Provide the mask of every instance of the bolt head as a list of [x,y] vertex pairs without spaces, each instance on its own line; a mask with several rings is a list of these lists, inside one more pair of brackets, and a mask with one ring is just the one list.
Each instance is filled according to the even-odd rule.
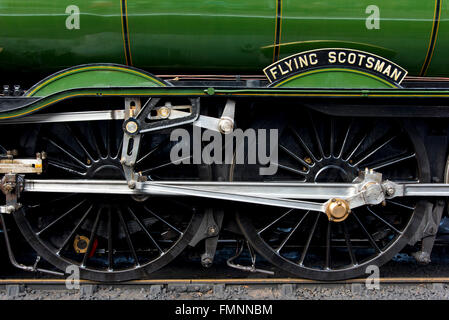
[[234,125],[232,121],[228,119],[223,119],[219,121],[219,130],[224,134],[228,134],[232,132],[234,127]]
[[218,232],[217,231],[216,227],[212,226],[208,228],[208,234],[210,235],[214,235]]
[[137,132],[138,130],[138,124],[134,121],[130,121],[126,123],[126,127],[125,127],[127,132],[131,134],[133,134]]
[[387,188],[386,192],[388,196],[393,196],[395,193],[395,189],[392,187],[388,187],[390,188]]
[[129,181],[128,183],[128,187],[131,189],[135,189],[136,185],[136,182],[134,181]]
[[201,261],[202,265],[205,267],[209,267],[211,266],[213,262],[211,258],[207,257],[208,258],[203,258]]
[[158,109],[158,113],[161,118],[165,119],[169,118],[171,111],[169,107],[164,106]]

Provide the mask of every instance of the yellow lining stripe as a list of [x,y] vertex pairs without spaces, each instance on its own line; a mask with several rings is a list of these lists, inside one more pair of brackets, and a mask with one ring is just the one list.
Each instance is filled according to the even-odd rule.
[[[124,47],[124,52],[125,56],[126,64],[131,66],[133,65],[130,44],[129,30],[128,17],[127,4],[127,0],[120,0],[121,21],[122,29],[122,36]],[[125,25],[126,27],[126,32],[125,29]],[[126,21],[126,26],[125,24]]]
[[273,62],[277,61],[279,59],[280,45],[281,38],[282,32],[282,0],[276,0],[276,7],[275,28],[275,33],[273,49]]
[[128,57],[126,51],[127,51],[125,37],[124,25],[123,20],[123,16],[122,1],[120,1],[120,7],[121,17],[120,17],[122,29],[122,36],[124,49],[124,53],[126,64],[129,65]]
[[431,35],[429,41],[428,48],[425,60],[422,67],[420,74],[420,76],[425,76],[432,60],[437,41],[440,22],[442,8],[441,7],[442,4],[441,0],[435,0],[435,8],[434,17]]
[[278,55],[276,60],[280,59],[279,58],[280,52],[280,48],[282,36],[282,23],[283,5],[282,0],[280,0],[280,18],[279,25],[278,46],[277,44],[278,48],[277,53]]
[[128,43],[127,41],[129,56],[130,61],[129,62],[132,67],[133,65],[132,54],[131,49],[130,38],[128,16],[127,4],[127,0],[123,0],[125,1],[125,16],[126,18],[127,34]]
[[275,61],[276,53],[277,35],[277,29],[278,11],[278,0],[274,0],[276,1],[275,7],[276,7],[275,21],[274,36],[273,54],[273,64]]

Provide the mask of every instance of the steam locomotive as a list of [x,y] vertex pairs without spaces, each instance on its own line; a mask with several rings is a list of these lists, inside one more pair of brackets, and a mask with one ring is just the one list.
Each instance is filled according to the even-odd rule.
[[[253,263],[246,269],[257,271],[257,256],[298,277],[321,280],[339,280],[363,275],[370,265],[383,265],[407,246],[420,263],[429,263],[433,244],[449,195],[447,160],[449,103],[449,16],[447,0],[413,2],[401,0],[373,5],[370,1],[214,0],[166,1],[144,0],[72,0],[48,1],[0,0],[0,77],[3,85],[0,100],[0,188],[4,196],[0,211],[7,252],[14,266],[31,271],[53,271],[38,267],[41,257],[64,274],[69,266],[79,267],[81,278],[99,281],[120,281],[151,277],[151,272],[163,268],[187,248],[194,247],[201,251],[201,264],[206,267],[212,264],[221,240],[230,238],[240,251],[248,247]],[[39,258],[31,266],[17,262],[16,242],[9,231],[15,224]]]

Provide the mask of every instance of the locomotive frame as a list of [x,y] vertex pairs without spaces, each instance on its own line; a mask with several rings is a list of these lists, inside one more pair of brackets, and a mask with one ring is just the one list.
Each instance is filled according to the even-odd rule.
[[[266,68],[279,70],[284,77],[267,80],[260,76],[244,77],[219,76],[161,79],[135,68],[111,64],[84,65],[61,71],[41,81],[21,95],[0,97],[0,127],[4,135],[12,133],[14,137],[5,142],[3,159],[0,169],[3,175],[1,187],[7,201],[0,209],[10,258],[14,265],[27,270],[38,270],[36,266],[21,266],[15,259],[5,223],[5,215],[12,215],[27,240],[38,254],[62,270],[73,263],[81,267],[81,277],[102,281],[119,281],[143,277],[168,263],[189,245],[194,246],[204,240],[203,266],[212,265],[220,232],[226,228],[225,210],[237,211],[235,219],[243,237],[260,254],[277,266],[298,276],[322,280],[335,280],[361,275],[368,264],[382,265],[406,245],[422,240],[421,248],[415,255],[418,261],[428,263],[433,244],[449,191],[446,175],[448,137],[446,120],[449,116],[449,80],[434,78],[405,78],[406,70],[383,58],[361,51],[331,48],[310,51],[289,57],[291,66],[295,57],[336,53],[357,54],[378,59],[383,65],[382,70],[343,62],[338,64],[318,63],[290,72],[280,66],[282,60]],[[158,137],[180,127],[208,129],[224,135],[232,135],[236,128],[268,128],[267,123],[285,133],[307,114],[309,122],[301,122],[306,132],[291,131],[292,137],[284,137],[280,146],[289,161],[295,161],[298,168],[279,163],[281,169],[291,173],[270,181],[258,180],[247,167],[200,164],[189,171],[193,178],[185,178],[183,173],[150,174],[163,166],[137,168],[158,150],[163,149],[167,138]],[[184,198],[191,207],[187,215],[159,214],[147,207],[147,203],[167,203],[167,197],[170,204]],[[59,193],[83,198],[67,207],[61,202],[56,209],[49,207],[51,219],[39,210],[41,198],[50,203]],[[84,205],[81,220],[69,220],[74,227],[68,233],[61,222]],[[305,234],[297,238],[301,246],[289,245],[293,255],[280,253],[297,229]],[[397,77],[390,77],[383,72],[389,64],[395,68]],[[29,152],[39,146],[47,147],[32,160]],[[213,201],[232,202],[232,206],[215,207]],[[255,119],[244,119],[241,112],[255,112]],[[390,166],[396,168],[384,177],[379,171]],[[336,170],[346,177],[332,183]],[[300,214],[300,221],[291,221],[291,211]],[[153,247],[140,248],[145,236]],[[148,230],[155,222],[164,226],[155,231]],[[251,216],[252,211],[260,211],[260,221]],[[369,211],[368,215],[354,214],[363,208]],[[287,226],[269,229],[280,221]],[[141,212],[148,212],[154,220],[142,216]],[[167,220],[175,215],[178,225]],[[306,255],[314,246],[313,259]],[[260,235],[267,230],[271,232],[269,238]],[[291,112],[293,120],[283,118]],[[51,236],[44,234],[56,227]],[[60,232],[68,236],[58,240]],[[125,204],[113,201],[116,196]],[[256,270],[254,259],[250,270]],[[262,228],[262,221],[271,222]],[[285,105],[278,111],[276,105]]]

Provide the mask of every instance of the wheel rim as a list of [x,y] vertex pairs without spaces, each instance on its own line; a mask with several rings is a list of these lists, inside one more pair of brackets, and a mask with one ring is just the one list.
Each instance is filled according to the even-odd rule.
[[[364,274],[368,265],[381,265],[389,260],[405,246],[418,227],[425,209],[424,203],[410,199],[388,200],[385,206],[380,205],[354,209],[344,222],[330,222],[325,214],[299,210],[275,209],[266,207],[248,208],[237,213],[237,221],[243,233],[258,252],[267,259],[282,269],[301,277],[323,280],[335,280],[349,278]],[[256,121],[255,128],[276,128],[275,122],[288,124],[279,128],[279,164],[277,174],[262,179],[255,174],[256,166],[252,168],[234,165],[231,174],[234,180],[291,181],[314,182],[351,182],[365,166],[383,172],[384,178],[396,181],[416,181],[425,182],[429,180],[427,158],[422,143],[409,126],[392,121],[379,121],[374,125],[369,121],[361,119],[349,120],[309,112],[308,115],[290,116],[292,120],[263,118]],[[250,214],[246,214],[249,210],[258,212],[257,219]]]
[[[33,194],[29,193],[20,198],[25,207],[14,215],[20,229],[35,250],[51,263],[63,270],[70,265],[80,266],[81,278],[102,281],[118,281],[141,278],[167,264],[183,251],[193,237],[201,222],[201,208],[191,199],[184,199],[180,202],[168,197],[139,197],[108,195],[62,194]],[[46,179],[68,178],[85,179],[124,179],[120,160],[122,140],[121,121],[104,121],[92,123],[56,124],[44,125],[28,132],[31,137],[37,131],[36,139],[31,140],[38,150],[46,150],[48,159],[48,170],[39,178]],[[170,149],[173,145],[169,140],[169,134],[155,134],[144,137],[136,165],[136,171],[141,172],[151,180],[176,179],[209,179],[210,174],[208,168],[190,165],[173,165],[169,159]],[[33,150],[32,146],[22,146],[24,150]]]

